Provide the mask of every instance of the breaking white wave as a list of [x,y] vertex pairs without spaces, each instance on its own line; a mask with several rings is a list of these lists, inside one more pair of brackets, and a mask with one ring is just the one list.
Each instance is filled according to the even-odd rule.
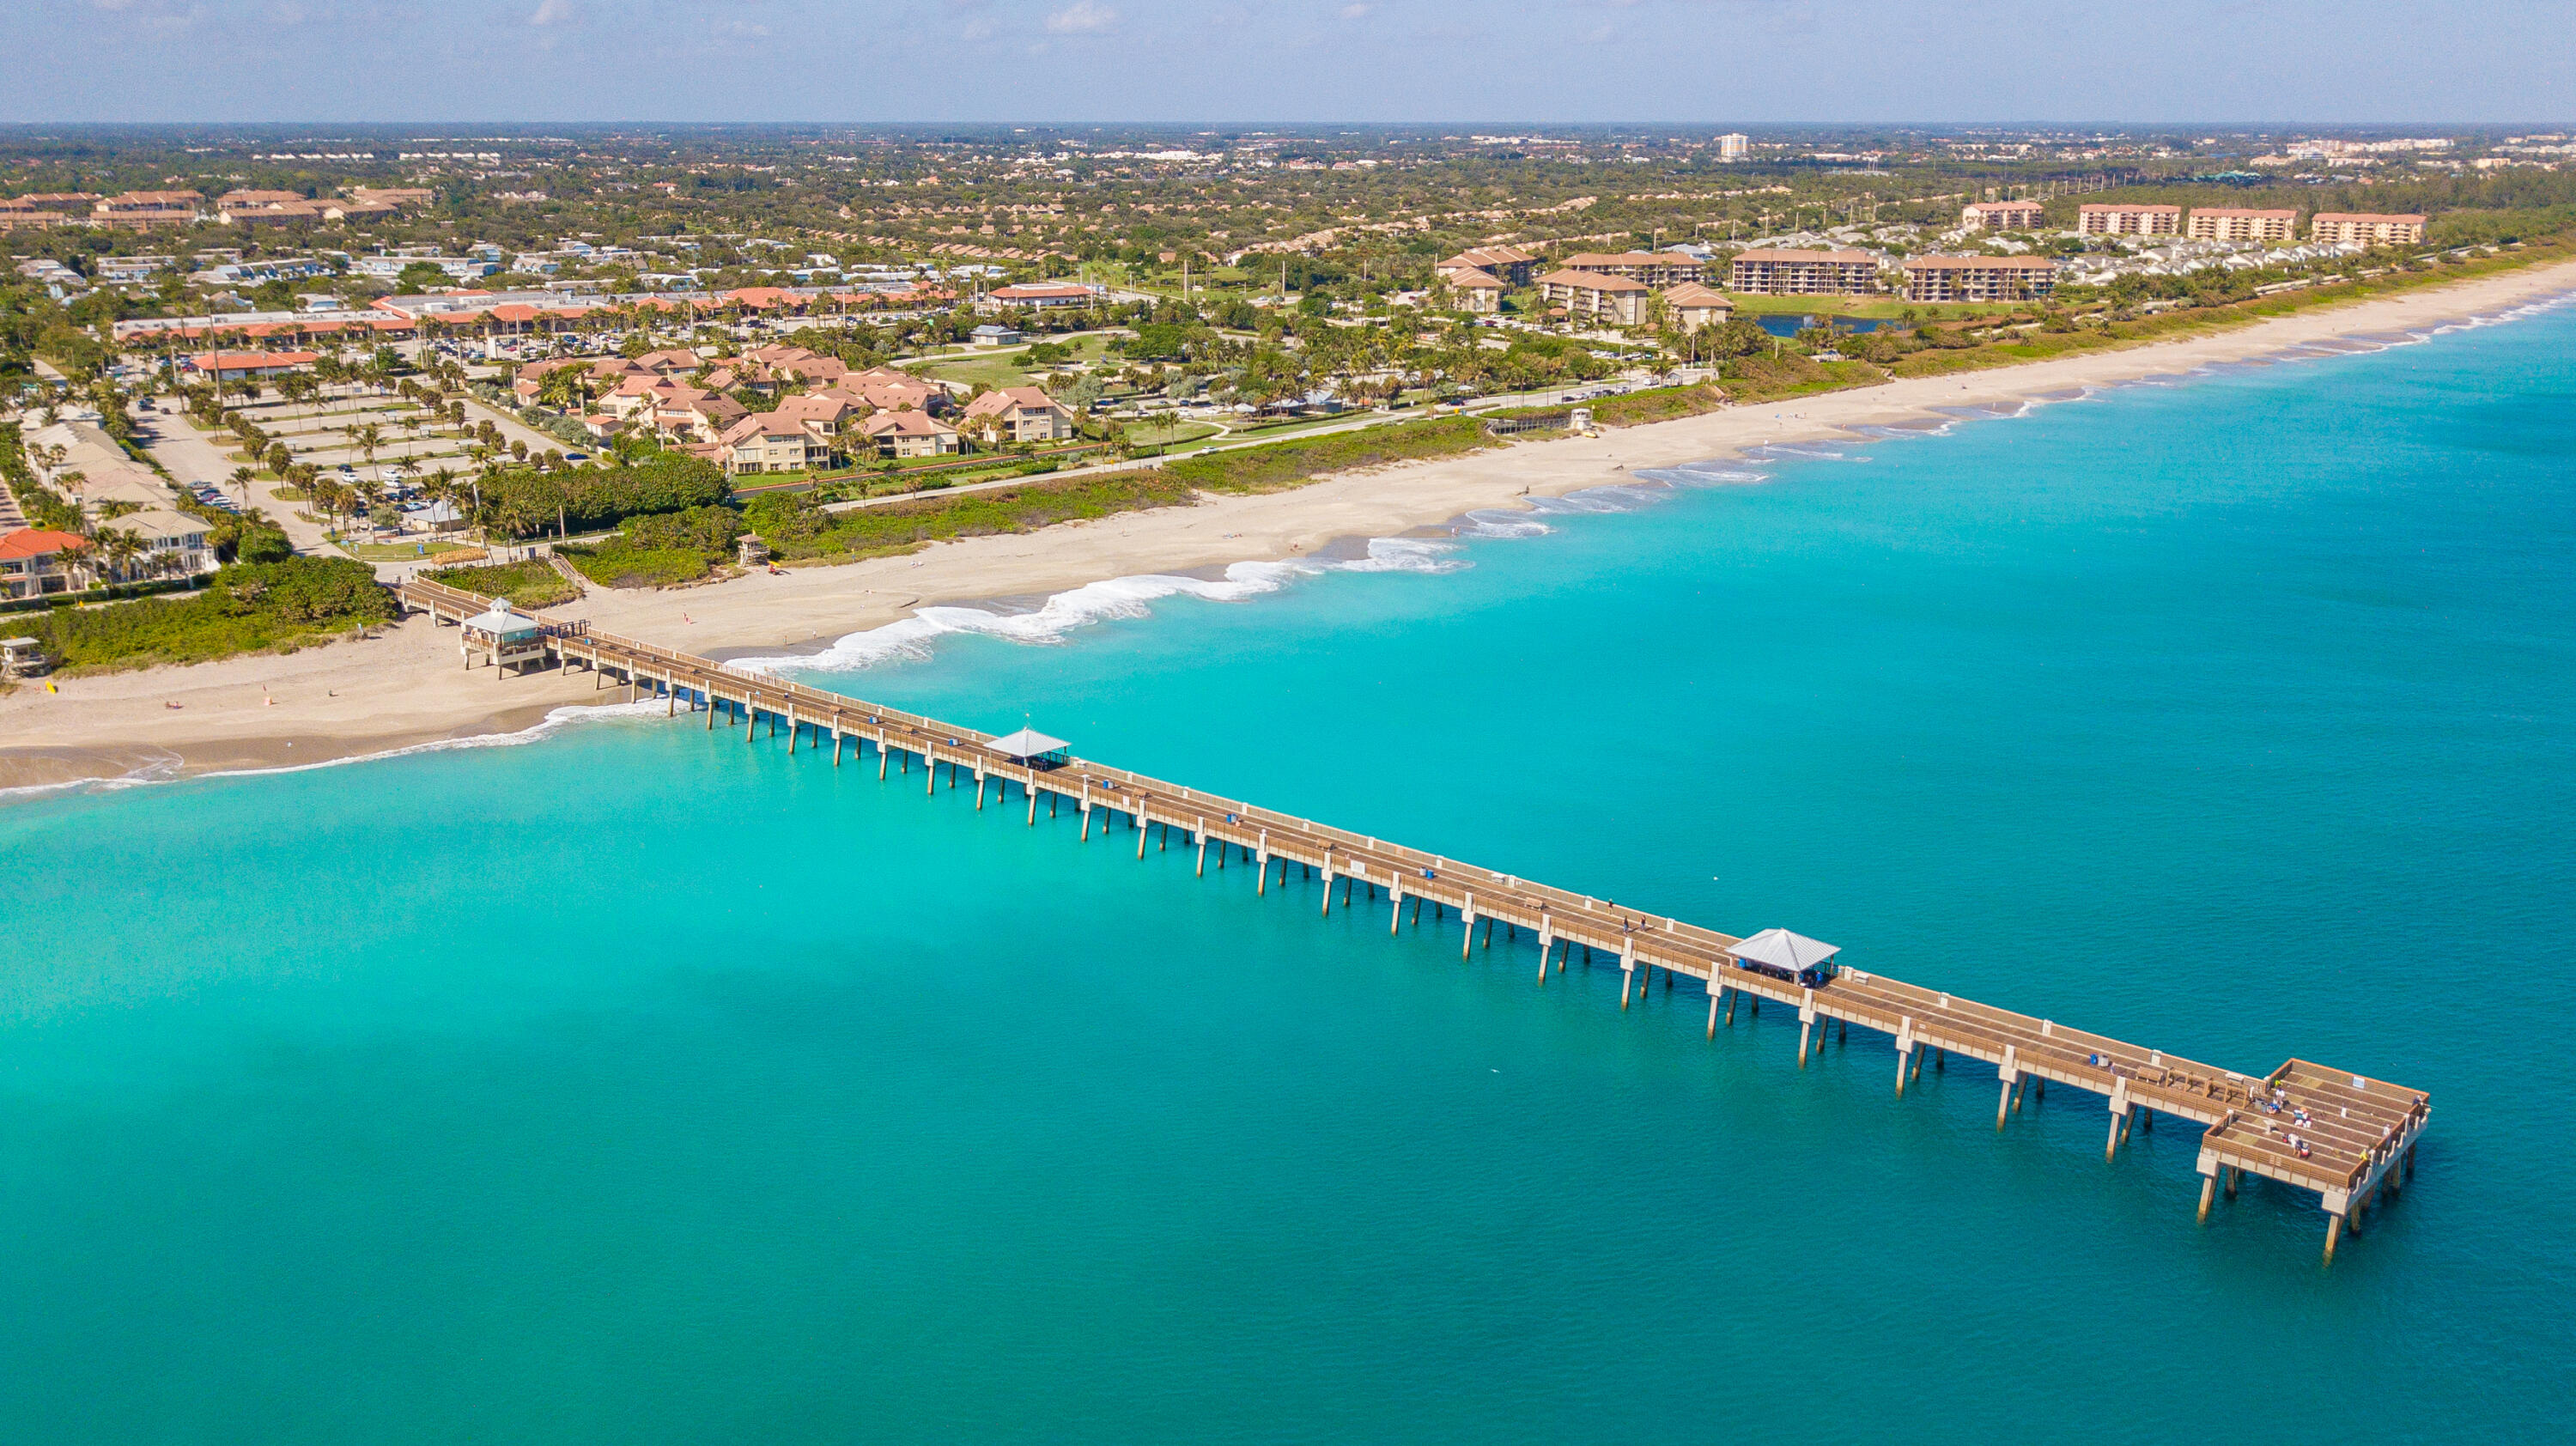
[[1514,510],[1480,509],[1464,515],[1457,530],[1459,536],[1483,539],[1518,539],[1546,535],[1554,530],[1543,522],[1534,520],[1526,512]]
[[1333,572],[1407,572],[1434,575],[1461,570],[1473,564],[1453,556],[1458,544],[1434,539],[1378,538],[1367,541],[1365,556],[1341,560],[1240,561],[1229,565],[1220,580],[1158,574],[1132,575],[1089,584],[1052,595],[1034,610],[1011,612],[971,606],[920,607],[908,618],[841,637],[817,653],[736,658],[724,666],[744,673],[775,674],[792,671],[849,672],[892,660],[927,660],[937,637],[972,633],[1028,645],[1059,645],[1075,630],[1107,620],[1149,617],[1152,602],[1177,595],[1212,602],[1238,602],[1282,589],[1298,578]]
[[1458,550],[1457,544],[1425,539],[1370,539],[1367,557],[1322,565],[1320,570],[1360,572],[1411,572],[1434,575],[1462,570],[1472,565],[1467,560],[1446,556]]

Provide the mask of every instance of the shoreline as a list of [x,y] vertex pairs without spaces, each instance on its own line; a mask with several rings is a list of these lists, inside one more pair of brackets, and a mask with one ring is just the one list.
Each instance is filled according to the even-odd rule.
[[[2216,367],[2361,353],[2576,295],[2576,261],[2262,321],[2226,332],[1946,377],[1915,379],[1469,455],[1332,476],[1300,487],[934,544],[914,554],[749,576],[710,586],[628,595],[601,590],[556,611],[611,631],[718,658],[795,667],[826,657],[843,666],[921,651],[929,638],[966,629],[1037,639],[1180,592],[1231,600],[1273,590],[1297,576],[1341,567],[1435,567],[1442,537],[1480,512],[1528,510],[1529,500],[1633,481],[1640,470],[1758,458],[1760,450],[1930,432],[1970,417],[2002,417],[2113,386],[2187,377]],[[450,634],[416,617],[366,640],[183,666],[21,685],[0,704],[0,793],[307,766],[430,747],[486,745],[543,733],[557,710],[623,700],[584,673],[505,678],[460,666]]]

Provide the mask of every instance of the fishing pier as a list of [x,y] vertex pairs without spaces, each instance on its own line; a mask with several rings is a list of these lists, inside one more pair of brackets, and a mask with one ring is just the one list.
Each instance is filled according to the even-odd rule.
[[733,671],[712,660],[509,610],[505,603],[434,583],[413,580],[400,590],[405,605],[462,629],[465,666],[586,668],[599,685],[703,715],[706,731],[740,729],[746,742],[785,735],[787,751],[829,749],[833,767],[873,754],[879,779],[920,764],[926,793],[972,784],[977,809],[1023,804],[1028,825],[1071,805],[1085,842],[1125,827],[1140,859],[1179,843],[1203,878],[1211,861],[1251,865],[1256,894],[1321,879],[1320,908],[1385,908],[1390,933],[1425,922],[1459,928],[1461,958],[1528,941],[1541,987],[1576,955],[1622,969],[1622,1009],[1656,983],[1689,978],[1707,991],[1707,1036],[1766,1003],[1797,1012],[1801,1069],[1830,1033],[1839,1041],[1855,1026],[1893,1040],[1897,1098],[1930,1062],[1937,1071],[1954,1058],[1990,1064],[1998,1077],[1997,1130],[2055,1083],[2107,1102],[2106,1160],[2115,1159],[2133,1129],[2153,1130],[2160,1116],[2201,1125],[2199,1219],[2251,1174],[2316,1194],[2327,1219],[2324,1259],[2409,1181],[2430,1108],[2423,1092],[2295,1058],[2264,1074],[2244,1073],[1848,967],[1810,983],[1793,970],[1765,972],[1774,937],[1813,945],[1777,930],[1747,939],[1079,758],[1026,730],[1002,738],[800,684]]

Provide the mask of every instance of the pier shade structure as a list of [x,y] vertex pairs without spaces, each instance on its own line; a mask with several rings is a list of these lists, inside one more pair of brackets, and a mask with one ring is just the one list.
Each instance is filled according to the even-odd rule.
[[2248,1074],[1842,965],[1837,947],[1778,928],[1744,938],[1072,756],[1067,743],[1026,729],[1000,737],[561,621],[539,618],[442,584],[413,580],[400,589],[405,606],[466,628],[466,649],[534,647],[537,657],[495,656],[493,660],[590,670],[598,684],[704,713],[706,730],[739,728],[746,742],[784,736],[788,751],[829,744],[834,767],[874,747],[879,778],[920,765],[927,792],[971,780],[978,810],[1020,788],[1028,824],[1071,805],[1084,843],[1124,822],[1143,860],[1149,840],[1193,852],[1198,875],[1237,859],[1256,868],[1254,893],[1320,878],[1322,907],[1387,907],[1390,933],[1430,920],[1461,927],[1461,958],[1529,939],[1541,987],[1576,958],[1614,962],[1622,971],[1621,1008],[1643,999],[1657,972],[1705,987],[1708,1036],[1766,1002],[1798,1011],[1801,1065],[1855,1026],[1893,1041],[1899,1099],[1930,1059],[1939,1070],[1953,1057],[1992,1065],[1998,1079],[1997,1130],[2053,1082],[2107,1102],[2106,1161],[2161,1115],[2201,1125],[2199,1219],[2251,1174],[2315,1194],[2327,1219],[2325,1259],[2410,1178],[2430,1107],[2424,1092],[2296,1058],[2265,1074]]

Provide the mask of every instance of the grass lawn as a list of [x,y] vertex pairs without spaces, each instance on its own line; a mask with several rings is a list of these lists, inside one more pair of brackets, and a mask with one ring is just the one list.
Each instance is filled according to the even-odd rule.
[[[1029,367],[1026,346],[926,358],[905,365],[907,369],[936,379],[1001,388],[1033,385],[1033,378],[1055,370],[1063,363],[1048,363]],[[1086,332],[1061,338],[1041,337],[1036,340],[1073,347],[1073,359],[1098,362],[1106,357],[1107,334]]]
[[1221,430],[1215,424],[1193,421],[1167,422],[1159,421],[1147,422],[1129,423],[1125,430],[1126,440],[1130,446],[1168,446],[1181,445],[1215,435]]
[[341,541],[336,545],[356,558],[367,561],[412,561],[463,545],[453,540],[443,539],[423,539],[396,543],[360,543]]

